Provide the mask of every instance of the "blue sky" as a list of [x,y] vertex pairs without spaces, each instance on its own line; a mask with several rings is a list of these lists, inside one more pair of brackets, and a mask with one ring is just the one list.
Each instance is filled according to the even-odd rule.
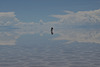
[[31,22],[33,21],[37,22],[41,19],[46,22],[56,20],[58,19],[50,17],[50,15],[55,14],[65,14],[64,11],[65,10],[73,11],[75,12],[79,11],[83,11],[87,10],[85,11],[99,9],[100,3],[100,1],[98,0],[0,0],[0,12],[15,12],[17,18],[21,21],[27,22]]
[[[99,43],[100,45],[100,31],[99,33],[100,27],[100,1],[98,0],[8,0],[0,0],[0,36],[0,45],[6,45],[4,44],[11,45],[15,44],[17,39],[21,36],[23,35],[30,34],[34,35],[38,34],[42,37],[45,37],[45,35],[51,35],[50,32],[50,28],[53,27],[54,27],[54,37],[49,39],[56,40],[66,40],[66,43],[79,42],[83,42],[88,43],[86,42],[93,43]],[[46,37],[47,39],[49,38],[47,37]]]

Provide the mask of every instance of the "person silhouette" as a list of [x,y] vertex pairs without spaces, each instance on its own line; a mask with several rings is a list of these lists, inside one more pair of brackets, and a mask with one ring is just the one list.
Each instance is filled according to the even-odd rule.
[[51,33],[53,36],[53,27],[51,27]]

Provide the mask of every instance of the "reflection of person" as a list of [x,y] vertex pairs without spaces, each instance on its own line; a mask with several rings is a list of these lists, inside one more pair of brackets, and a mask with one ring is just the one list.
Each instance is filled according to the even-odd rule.
[[51,33],[53,36],[53,27],[51,27]]

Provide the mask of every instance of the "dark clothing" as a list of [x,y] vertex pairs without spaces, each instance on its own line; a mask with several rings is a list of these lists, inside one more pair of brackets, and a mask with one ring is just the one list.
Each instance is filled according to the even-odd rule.
[[51,33],[53,36],[53,27],[51,27]]

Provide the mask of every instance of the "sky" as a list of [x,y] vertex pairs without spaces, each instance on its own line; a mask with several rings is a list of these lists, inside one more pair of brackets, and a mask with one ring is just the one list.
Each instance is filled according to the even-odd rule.
[[74,0],[76,1],[72,0],[8,0],[10,1],[4,0],[0,0],[0,12],[15,12],[16,17],[21,21],[27,22],[31,22],[35,21],[37,22],[42,19],[42,20],[46,22],[56,20],[56,18],[53,18],[49,15],[56,14],[65,14],[64,11],[67,10],[76,12],[79,11],[87,11],[92,10],[99,9],[100,3],[100,1],[98,0],[83,0],[85,1],[81,0]]
[[56,40],[66,40],[66,43],[79,42],[100,43],[100,31],[99,33],[100,27],[100,1],[98,0],[8,0],[10,1],[4,0],[0,0],[0,35],[0,45],[11,45],[15,44],[17,39],[24,34],[40,34],[38,35],[43,36],[46,34],[50,35],[50,28],[53,27],[54,27],[54,34],[56,34],[52,36],[55,36],[51,39]]
[[[0,67],[6,67],[4,66],[11,67],[100,67],[100,0],[0,0]],[[53,27],[53,36],[51,33],[51,27]]]

